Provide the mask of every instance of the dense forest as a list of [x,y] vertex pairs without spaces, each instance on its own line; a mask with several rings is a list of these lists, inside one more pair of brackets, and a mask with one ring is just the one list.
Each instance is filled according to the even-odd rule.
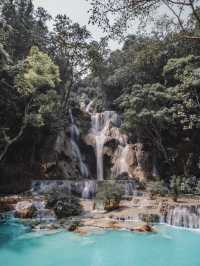
[[[43,176],[45,163],[48,159],[52,145],[63,128],[69,124],[69,109],[75,110],[78,115],[81,111],[81,104],[94,101],[96,111],[115,110],[121,115],[123,122],[123,131],[128,133],[130,143],[143,143],[146,150],[150,151],[158,170],[157,185],[161,190],[161,186],[169,187],[173,185],[178,191],[180,184],[185,183],[184,191],[188,193],[200,191],[200,39],[200,10],[197,1],[103,1],[91,0],[90,22],[101,26],[105,32],[105,37],[98,41],[94,40],[87,28],[73,21],[65,15],[58,15],[54,18],[43,8],[34,8],[32,0],[0,0],[0,7],[0,141],[0,183],[3,187],[8,184],[17,183],[22,190],[32,178]],[[130,35],[125,34],[135,18],[141,21],[138,32]],[[121,39],[122,48],[114,51],[109,49],[109,38]],[[155,18],[154,13],[163,3],[173,16],[167,15]],[[153,22],[153,30],[145,31],[145,23]],[[109,23],[109,13],[114,14],[115,18]]]

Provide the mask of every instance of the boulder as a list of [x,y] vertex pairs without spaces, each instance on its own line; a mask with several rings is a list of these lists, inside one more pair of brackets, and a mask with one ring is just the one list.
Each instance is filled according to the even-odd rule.
[[68,231],[72,232],[78,230],[78,229],[80,225],[80,221],[74,221],[69,225],[68,230]]
[[144,233],[146,232],[151,233],[149,232],[154,232],[154,230],[150,225],[146,224],[147,225],[142,225],[141,227],[137,227],[130,231],[134,231]]
[[34,217],[36,214],[37,210],[33,203],[34,202],[28,201],[21,201],[23,202],[18,202],[15,207],[15,217],[23,219],[30,219],[34,218]]

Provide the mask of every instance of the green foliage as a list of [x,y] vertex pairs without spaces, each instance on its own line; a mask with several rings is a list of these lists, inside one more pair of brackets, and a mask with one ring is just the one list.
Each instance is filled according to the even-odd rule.
[[60,81],[59,74],[59,70],[48,55],[40,51],[37,47],[32,47],[29,55],[24,62],[21,70],[17,76],[15,82],[17,90],[20,94],[23,99],[24,97],[26,102],[27,101],[29,106],[27,107],[29,111],[27,115],[28,122],[35,126],[45,126],[45,115],[50,114],[58,110],[58,102],[59,98],[55,90],[51,90],[57,86]]
[[200,79],[199,78],[198,72],[200,65],[200,58],[199,56],[189,55],[190,56],[179,58],[174,59],[170,59],[166,65],[164,66],[163,71],[164,76],[167,83],[172,83],[172,85],[178,83],[182,83],[185,85],[195,85],[196,83],[197,87],[200,84],[196,81]]
[[39,47],[32,47],[30,52],[27,58],[24,62],[22,67],[22,71],[20,72],[16,78],[16,86],[20,94],[30,96],[34,95],[37,91],[38,90],[46,87],[49,88],[55,88],[55,87],[60,81],[59,74],[59,70],[57,66],[56,66],[48,55],[42,52],[37,48]]
[[[13,76],[13,84],[9,85],[8,81],[3,80],[4,86],[9,87],[11,96],[9,100],[11,102],[6,102],[5,107],[11,109],[11,113],[15,123],[18,122],[14,132],[13,125],[10,120],[2,121],[2,125],[6,127],[0,130],[1,139],[0,142],[0,158],[3,159],[7,152],[9,147],[20,139],[24,133],[25,129],[29,126],[38,127],[42,127],[48,124],[55,122],[59,107],[59,97],[53,88],[60,82],[58,68],[49,57],[48,55],[40,51],[37,47],[33,47],[30,52],[29,56],[20,64],[17,66]],[[12,68],[11,67],[8,70],[9,75]],[[16,113],[12,112],[16,109]]]
[[171,104],[171,96],[165,87],[159,84],[147,85],[142,86],[138,85],[133,86],[131,89],[124,92],[117,101],[124,112],[125,120],[125,126],[128,130],[131,127],[137,127],[141,125],[147,126],[150,125],[161,128],[168,126],[168,124],[173,122],[171,117],[171,113],[169,108]]
[[[123,121],[123,127],[127,131],[130,143],[141,142],[147,147],[158,166],[158,171],[165,183],[161,180],[154,183],[152,192],[165,194],[165,184],[169,184],[171,175],[175,175],[171,182],[173,194],[186,193],[194,193],[195,186],[191,180],[191,176],[200,177],[199,157],[200,131],[200,54],[199,33],[200,25],[198,4],[184,19],[184,25],[177,27],[177,21],[170,17],[155,18],[156,24],[152,33],[144,35],[141,28],[140,34],[126,36],[122,49],[110,52],[108,44],[108,38],[103,38],[99,42],[90,40],[91,36],[86,27],[73,22],[67,15],[57,15],[50,33],[46,24],[52,17],[42,8],[35,9],[31,0],[5,0],[0,3],[0,87],[1,91],[0,98],[0,159],[17,162],[23,148],[29,157],[28,161],[32,166],[36,160],[43,164],[41,153],[44,143],[44,139],[53,133],[57,134],[66,124],[68,109],[72,107],[77,109],[94,98],[94,110],[98,111],[114,109],[120,113]],[[103,28],[117,38],[126,27],[128,21],[137,18],[151,18],[152,11],[158,10],[163,1],[136,1],[129,7],[124,1],[102,1],[92,0],[91,20],[94,24],[98,21]],[[98,191],[97,197],[105,202],[107,207],[113,204],[119,205],[121,193],[117,184],[107,184]],[[166,6],[170,3],[170,7],[177,11],[180,7],[191,8],[192,1],[181,2],[178,6],[174,1],[164,1]],[[109,13],[119,16],[109,25]]]
[[[146,0],[137,1],[111,0],[105,0],[101,1],[97,0],[89,0],[91,5],[90,14],[90,23],[96,24],[106,32],[113,38],[122,37],[123,33],[127,31],[132,23],[138,24],[139,19],[139,29],[143,28],[151,23],[158,20],[160,8],[166,12],[166,16],[171,19],[171,23],[173,27],[184,33],[188,32],[188,38],[191,33],[191,28],[195,28],[198,29],[200,24],[199,5],[199,1],[192,1],[188,0],[184,1],[175,1],[169,0],[165,1],[153,0],[146,1]],[[199,38],[198,30],[192,33],[196,33]]]
[[200,195],[200,181],[198,181],[195,192],[195,194]]
[[159,180],[155,182],[151,182],[153,183],[149,184],[148,191],[153,195],[157,194],[163,197],[167,195],[169,192],[169,190],[165,182],[163,181],[165,180]]
[[88,39],[90,38],[90,34],[86,27],[73,22],[70,18],[65,15],[57,15],[54,21],[53,27],[53,31],[50,36],[51,44],[50,42],[49,50],[56,63],[59,65],[60,73],[60,77],[62,81],[60,85],[61,96],[61,104],[63,116],[65,116],[67,110],[68,110],[71,99],[71,95],[78,86],[82,77],[87,71],[88,45]]
[[124,192],[122,186],[114,181],[106,181],[101,184],[99,184],[98,189],[96,196],[96,201],[99,202],[103,203],[104,207],[105,210],[109,211],[119,208],[120,202],[122,199]]
[[174,176],[176,175],[172,176],[172,178],[170,184],[171,192],[174,197],[175,201],[176,201],[178,196],[184,191],[184,177],[180,176]]
[[66,218],[72,216],[76,216],[81,214],[82,210],[79,199],[75,197],[72,195],[70,195],[63,191],[52,191],[52,192],[48,197],[47,203],[46,207],[54,209],[56,215],[58,219]]
[[48,39],[47,37],[48,33],[48,29],[46,23],[51,18],[48,14],[43,8],[38,8],[36,11],[31,0],[5,0],[1,4],[0,12],[2,21],[6,24],[6,31],[4,30],[6,34],[6,41],[5,45],[8,52],[12,57],[13,61],[17,62],[18,59],[22,59],[27,55],[29,51],[32,46],[37,45],[40,49],[45,50],[47,43]]

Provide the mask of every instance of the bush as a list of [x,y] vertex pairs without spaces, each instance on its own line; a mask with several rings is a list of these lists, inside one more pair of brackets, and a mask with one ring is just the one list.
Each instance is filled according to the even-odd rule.
[[200,195],[200,180],[199,180],[196,187],[195,192],[196,195]]
[[195,191],[197,194],[198,187],[197,189],[198,184],[195,176],[190,177],[180,176],[173,176],[170,183],[171,192],[175,199],[181,194],[194,194]]
[[150,184],[148,190],[152,195],[158,194],[163,197],[167,195],[169,192],[168,188],[163,180],[159,180],[161,181],[157,181]]
[[139,214],[139,218],[142,219],[140,220],[148,224],[151,223],[159,223],[160,221],[160,216],[157,214],[146,214],[143,213]]
[[182,193],[184,193],[185,189],[185,178],[182,176],[178,176],[174,175],[174,177],[173,175],[170,183],[171,193],[173,196],[174,201],[177,201],[178,196]]
[[118,184],[114,181],[108,181],[110,182],[105,182],[100,185],[99,185],[96,196],[96,201],[98,202],[102,202],[104,207],[104,210],[109,211],[111,211],[115,209],[118,209],[124,193],[123,188],[120,184]]
[[66,193],[55,191],[57,192],[51,193],[48,197],[46,208],[53,208],[57,217],[57,218],[61,219],[62,218],[67,218],[67,217],[80,215],[82,211],[82,208],[80,204],[80,200],[76,197],[72,195],[69,195]]

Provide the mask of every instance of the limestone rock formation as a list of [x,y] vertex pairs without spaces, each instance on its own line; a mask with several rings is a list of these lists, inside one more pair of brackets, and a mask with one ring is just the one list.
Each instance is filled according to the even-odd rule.
[[142,143],[139,143],[135,144],[128,144],[124,147],[122,149],[121,147],[116,150],[112,159],[113,165],[112,171],[117,175],[124,173],[128,173],[129,177],[137,179],[141,182],[143,182],[147,180],[147,179],[151,177],[152,173],[151,159],[149,153],[146,151],[144,151],[144,147]]

